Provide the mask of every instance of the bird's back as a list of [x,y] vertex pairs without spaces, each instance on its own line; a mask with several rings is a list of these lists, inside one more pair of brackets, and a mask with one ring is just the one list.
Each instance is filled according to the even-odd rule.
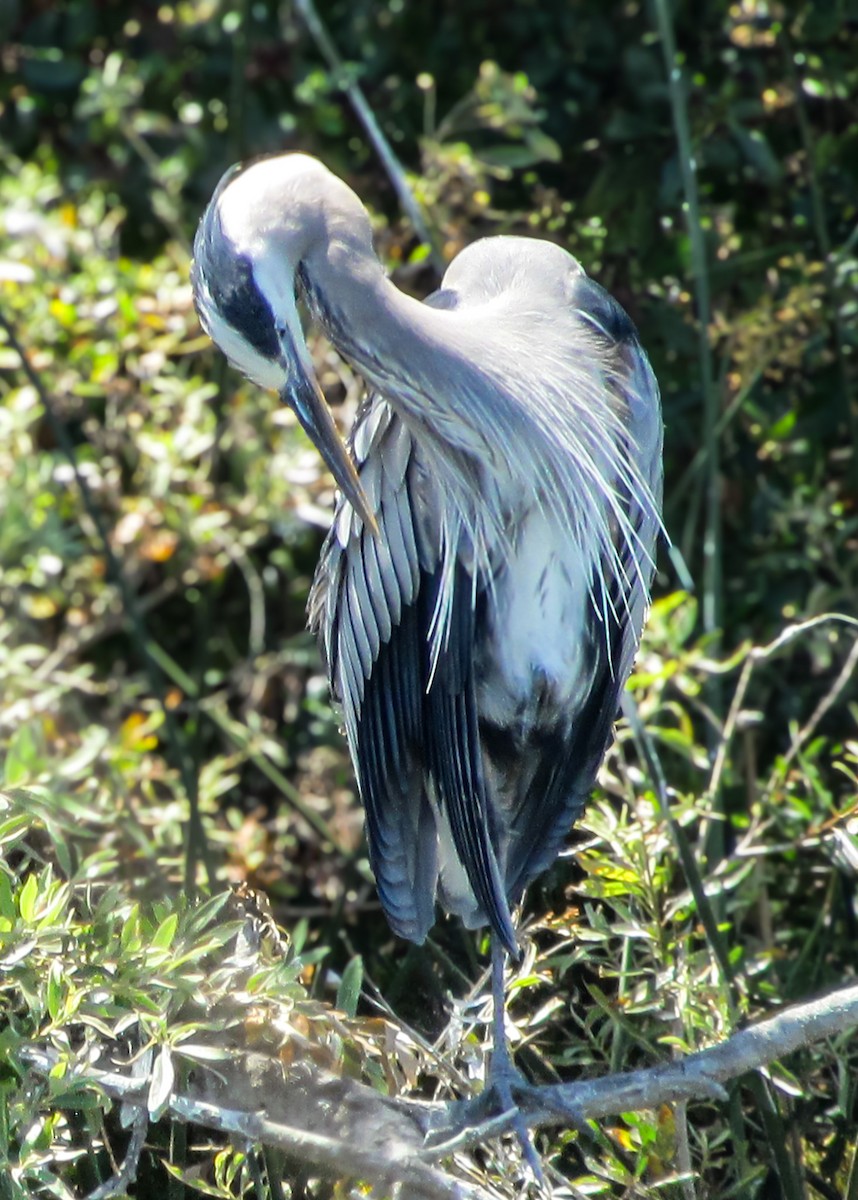
[[[449,315],[450,345],[470,367],[451,405],[473,419],[473,451],[462,434],[454,447],[443,432],[450,419],[447,391],[432,396],[421,421],[391,386],[367,399],[357,419],[352,444],[362,483],[378,515],[378,538],[341,502],[318,569],[311,601],[312,623],[320,634],[335,695],[341,703],[366,813],[370,856],[383,904],[394,930],[422,942],[434,918],[435,898],[471,926],[489,922],[511,951],[515,943],[510,913],[528,882],[552,862],[594,782],[638,643],[646,609],[658,519],[661,429],[656,385],[627,315],[563,251],[546,243],[496,238],[472,247],[454,262],[431,306]],[[449,371],[439,374],[439,389],[457,386]]]

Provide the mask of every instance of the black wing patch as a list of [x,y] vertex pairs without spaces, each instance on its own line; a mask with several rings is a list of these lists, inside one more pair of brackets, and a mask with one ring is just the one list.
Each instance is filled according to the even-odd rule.
[[365,683],[353,751],[365,811],[369,855],[383,907],[394,932],[421,943],[433,922],[437,856],[434,819],[424,785],[421,753],[422,723],[420,684],[420,639],[415,605],[406,605],[387,642],[381,644],[373,669]]
[[492,815],[483,774],[473,672],[473,620],[471,579],[458,566],[451,608],[449,632],[433,664],[430,632],[441,579],[441,568],[432,573],[422,572],[415,602],[405,605],[387,643],[382,643],[371,673],[365,681],[357,728],[355,760],[366,814],[370,860],[385,911],[395,932],[421,942],[433,921],[438,871],[436,805],[446,812],[455,849],[480,909],[512,954],[517,954],[514,929],[493,845]]
[[[519,956],[505,889],[494,849],[498,833],[494,825],[494,811],[487,794],[479,732],[474,673],[474,601],[471,577],[457,564],[448,629],[427,688],[424,704],[425,721],[424,732],[429,767],[442,806],[448,815],[455,849],[476,898],[487,920],[512,955]],[[421,619],[428,656],[431,623],[440,586],[440,572],[424,580],[420,593]]]

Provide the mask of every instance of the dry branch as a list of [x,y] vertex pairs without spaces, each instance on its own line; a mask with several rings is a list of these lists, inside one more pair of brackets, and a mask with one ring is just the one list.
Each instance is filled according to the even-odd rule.
[[829,993],[818,999],[786,1008],[776,1015],[749,1026],[717,1045],[664,1065],[628,1073],[611,1075],[598,1080],[540,1088],[539,1096],[546,1106],[527,1113],[528,1124],[549,1124],[557,1120],[556,1112],[573,1109],[583,1118],[598,1119],[609,1115],[695,1099],[726,1098],[723,1084],[786,1056],[796,1050],[845,1031],[858,1023],[858,986],[854,984]]
[[[237,1042],[242,1026],[233,1026],[227,1033],[203,1035],[206,1049],[215,1053],[216,1067],[193,1057],[185,1081],[170,1093],[164,1109],[177,1119],[229,1133],[247,1141],[276,1146],[325,1173],[338,1177],[359,1178],[383,1189],[401,1187],[409,1197],[487,1200],[488,1193],[433,1166],[429,1160],[451,1152],[451,1144],[427,1151],[425,1137],[440,1125],[455,1128],[455,1121],[474,1107],[466,1102],[432,1103],[385,1096],[359,1081],[336,1074],[307,1060],[287,1065],[275,1050],[250,1048]],[[853,984],[749,1026],[720,1044],[665,1065],[584,1082],[535,1089],[523,1113],[530,1126],[603,1118],[617,1113],[700,1099],[726,1099],[724,1083],[858,1024],[858,985]],[[130,1066],[119,1069],[109,1050],[102,1046],[96,1059],[71,1063],[70,1074],[76,1081],[89,1083],[123,1104],[146,1108],[151,1082],[132,1075]],[[57,1050],[32,1048],[25,1054],[31,1067],[45,1074],[61,1059]],[[454,1143],[457,1149],[500,1131],[498,1120],[466,1130]]]

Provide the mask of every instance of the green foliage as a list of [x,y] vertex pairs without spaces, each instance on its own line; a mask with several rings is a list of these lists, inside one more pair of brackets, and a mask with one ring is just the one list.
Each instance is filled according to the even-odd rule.
[[[350,180],[375,210],[380,252],[405,285],[425,294],[437,282],[340,90],[295,10],[278,5],[74,3],[0,6],[0,310],[27,354],[28,375],[9,336],[0,335],[0,784],[0,1196],[85,1194],[103,1180],[126,1137],[111,1102],[68,1078],[101,1038],[155,1050],[154,1113],[188,1057],[202,1053],[205,1013],[237,980],[228,960],[238,924],[225,920],[223,884],[244,881],[267,890],[293,941],[287,955],[240,984],[251,997],[299,1008],[333,1057],[378,1086],[413,1084],[419,1061],[398,1044],[399,1069],[305,994],[336,970],[339,1007],[354,1016],[373,984],[442,1051],[461,1079],[479,1081],[484,1064],[473,1003],[455,1001],[478,971],[472,940],[442,923],[426,956],[391,938],[374,902],[347,758],[302,611],[332,488],[292,420],[225,370],[194,319],[186,269],[194,224],[221,171],[238,156],[290,147],[316,152]],[[662,795],[648,759],[624,725],[570,859],[562,859],[528,898],[532,952],[512,984],[510,1007],[522,1064],[540,1080],[644,1066],[725,1038],[739,1022],[833,985],[855,972],[856,628],[825,613],[854,613],[856,589],[856,346],[858,342],[858,46],[854,21],[841,3],[559,4],[455,5],[328,0],[322,12],[347,66],[401,157],[447,255],[480,234],[527,231],[563,242],[631,311],[662,383],[666,422],[666,524],[696,579],[707,578],[699,598],[682,591],[667,561],[631,689],[669,786]],[[846,1038],[773,1067],[768,1083],[737,1081],[729,1104],[623,1115],[598,1130],[540,1135],[541,1148],[566,1185],[596,1196],[856,1195],[855,1048]],[[137,1196],[265,1194],[256,1155],[212,1136],[195,1159],[162,1119],[142,1160]],[[321,382],[348,421],[361,389],[350,370],[314,340]],[[325,1196],[327,1184],[268,1164],[282,1194]],[[667,14],[682,73],[672,94],[656,23]],[[498,1194],[512,1194],[515,1163],[480,1159]],[[36,1083],[25,1055],[35,1044],[59,1053],[58,1065]],[[186,828],[192,810],[206,822],[210,877]],[[703,345],[711,355],[710,422],[703,421]],[[122,570],[121,586],[108,563],[99,523]],[[691,157],[699,196],[688,208]],[[696,323],[708,293],[709,329]]]
[[[50,800],[39,804],[30,793],[12,791],[0,796],[0,832],[6,865],[0,874],[0,1003],[7,1019],[1,1036],[4,1068],[0,1083],[4,1135],[0,1161],[16,1195],[69,1195],[68,1190],[108,1172],[107,1141],[100,1123],[111,1110],[111,1102],[78,1080],[90,1065],[111,1066],[110,1053],[153,1061],[147,1101],[152,1120],[158,1120],[187,1063],[215,1063],[229,1053],[210,1040],[236,1029],[236,1054],[247,1013],[256,1010],[259,1029],[272,1030],[288,1047],[290,1031],[313,1028],[310,1042],[333,1062],[344,1053],[341,1021],[326,1027],[323,1011],[311,1003],[299,978],[314,956],[302,959],[289,949],[251,959],[251,971],[239,948],[247,928],[228,893],[222,891],[203,903],[188,902],[167,886],[160,899],[144,905],[133,899],[134,886],[123,880],[122,860],[130,853],[130,821],[114,811],[115,797],[103,792],[89,809],[89,823],[110,822],[110,842],[89,850],[66,880],[56,880],[52,862],[44,862],[51,817],[65,806]],[[241,1164],[213,1149],[210,1163],[215,1183],[227,1195]],[[23,1087],[33,1063],[27,1052],[35,1043],[54,1060],[40,1087]],[[61,1184],[55,1173],[58,1161],[66,1163]]]

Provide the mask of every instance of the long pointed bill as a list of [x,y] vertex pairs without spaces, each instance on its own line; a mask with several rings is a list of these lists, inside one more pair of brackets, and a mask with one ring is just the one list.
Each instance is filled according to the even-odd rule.
[[338,432],[323,395],[315,380],[306,376],[302,370],[293,370],[291,379],[281,391],[281,398],[295,413],[303,428],[317,449],[344,495],[374,534],[378,534],[378,524],[360,480],[352,459]]

